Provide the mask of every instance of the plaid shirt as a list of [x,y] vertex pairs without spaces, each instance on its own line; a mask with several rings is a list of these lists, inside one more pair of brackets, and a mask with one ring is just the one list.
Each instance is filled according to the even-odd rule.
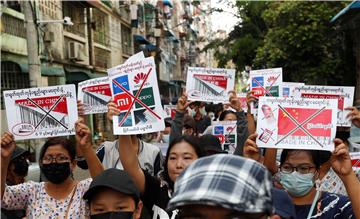
[[199,159],[195,161],[182,172],[177,178],[174,188],[174,194],[168,205],[169,210],[175,209],[187,205],[198,204],[214,206],[219,206],[228,209],[246,213],[269,213],[273,212],[271,190],[272,186],[270,173],[260,164],[252,160],[243,158],[239,156],[224,154],[218,154]]

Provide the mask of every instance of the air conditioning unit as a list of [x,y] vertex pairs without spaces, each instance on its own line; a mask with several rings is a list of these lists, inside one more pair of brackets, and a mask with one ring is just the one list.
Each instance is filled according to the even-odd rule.
[[68,58],[72,60],[79,61],[85,61],[84,46],[83,44],[77,42],[71,41],[68,44]]

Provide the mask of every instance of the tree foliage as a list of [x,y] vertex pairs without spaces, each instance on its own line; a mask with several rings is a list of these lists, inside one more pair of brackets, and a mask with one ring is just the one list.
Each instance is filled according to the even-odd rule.
[[[315,84],[342,84],[350,82],[352,72],[351,68],[353,60],[348,58],[351,51],[345,50],[345,44],[346,42],[342,36],[336,33],[333,26],[330,22],[331,18],[341,10],[349,2],[303,2],[299,1],[271,2],[242,2],[238,1],[236,5],[238,9],[238,13],[242,20],[234,29],[225,40],[218,40],[208,45],[207,49],[212,48],[216,48],[215,56],[218,60],[220,66],[224,66],[231,59],[236,65],[238,71],[242,71],[247,64],[256,69],[276,67],[283,67],[284,77],[284,81],[296,81]],[[225,50],[217,49],[218,48],[225,48]]]

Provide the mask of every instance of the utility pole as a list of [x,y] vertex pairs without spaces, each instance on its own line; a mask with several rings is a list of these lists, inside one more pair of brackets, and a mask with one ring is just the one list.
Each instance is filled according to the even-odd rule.
[[89,57],[89,65],[92,66],[94,65],[94,60],[93,43],[93,35],[92,26],[91,15],[91,11],[89,7],[87,7],[86,10],[86,17],[87,29],[88,39]]
[[34,15],[35,11],[35,2],[29,1],[20,1],[21,5],[25,18],[26,29],[27,49],[28,57],[29,73],[30,87],[40,87],[41,85],[41,74],[40,65],[41,65],[38,53],[38,49],[39,47],[38,42],[38,38],[37,27],[35,23],[35,19]]
[[[158,36],[157,38],[156,36],[156,44],[157,50],[155,58],[156,70],[157,74],[157,78],[160,83],[160,71],[159,67],[160,61],[161,60],[160,57],[160,37],[162,36]],[[155,9],[155,27],[156,29],[160,29],[159,12],[157,6]]]

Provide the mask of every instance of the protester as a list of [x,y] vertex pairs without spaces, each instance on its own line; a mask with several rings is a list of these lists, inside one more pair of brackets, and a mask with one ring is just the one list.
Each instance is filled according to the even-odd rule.
[[[25,177],[27,176],[28,172],[29,165],[28,156],[30,155],[29,152],[21,148],[16,146],[11,156],[10,161],[8,168],[6,180],[6,185],[10,186],[15,185],[17,185],[25,182]],[[2,218],[21,219],[26,215],[25,209],[13,210],[11,210],[1,209],[1,213],[3,214]]]
[[207,156],[221,153],[225,153],[227,154],[228,152],[223,150],[219,139],[215,136],[210,134],[204,134],[206,135],[202,135],[199,139],[204,151]]
[[[48,181],[46,182],[37,183],[32,181],[12,186],[5,185],[8,164],[10,160],[10,156],[15,147],[14,137],[10,132],[6,132],[1,139],[1,160],[2,164],[1,169],[1,187],[2,207],[6,209],[26,209],[26,218],[88,218],[89,214],[88,204],[81,198],[90,185],[91,179],[86,179],[79,182],[73,179],[72,174],[76,167],[75,154],[76,156],[75,146],[67,139],[63,137],[57,137],[48,139],[45,143],[40,152],[39,164],[41,171]],[[79,148],[82,152],[89,164],[90,175],[94,177],[104,170],[92,147],[90,129],[84,124],[82,120],[78,120],[75,125],[77,139]]]
[[[162,169],[164,159],[160,149],[156,146],[145,142],[137,138],[136,144],[137,152],[141,168],[145,170],[151,174],[151,175],[156,176]],[[111,168],[124,169],[119,159],[118,144],[118,140],[113,141],[105,141],[97,148],[96,153],[98,157],[105,169]],[[108,108],[107,119],[111,122],[114,115],[118,115],[120,112],[118,109],[116,104],[112,101],[110,101],[107,106]],[[82,156],[81,151],[77,153],[77,164],[80,168],[84,169],[88,169],[86,161]],[[82,111],[82,106],[78,104],[79,111]]]
[[182,136],[171,141],[165,159],[164,171],[160,173],[158,177],[152,176],[140,168],[138,159],[136,155],[136,149],[134,143],[137,139],[133,136],[120,135],[119,138],[119,149],[120,159],[125,171],[127,171],[134,181],[140,191],[143,203],[146,208],[153,213],[153,218],[174,218],[178,211],[166,212],[165,210],[173,192],[173,185],[178,175],[189,165],[204,154],[201,147],[199,146],[198,139],[192,136]]
[[140,194],[136,186],[130,176],[125,171],[113,168],[111,168],[104,171],[94,178],[90,185],[89,190],[84,194],[83,198],[89,203],[90,209],[90,219],[103,219],[107,218],[122,219],[139,219],[141,214],[142,207],[142,203],[140,200]]
[[179,209],[179,218],[203,218],[212,219],[235,218],[267,218],[273,214],[272,195],[271,191],[272,187],[270,173],[260,164],[252,160],[233,155],[223,154],[219,154],[199,159],[195,161],[184,171],[180,174],[175,183],[173,196],[168,205],[168,210]]
[[209,116],[207,114],[205,109],[206,103],[198,101],[190,103],[189,107],[190,115],[195,121],[196,123],[196,129],[198,133],[203,133],[206,129],[207,127],[211,125],[211,120]]
[[272,199],[275,211],[274,215],[270,218],[275,219],[279,219],[277,218],[284,219],[295,219],[296,217],[295,208],[290,197],[287,193],[287,192],[282,189],[273,188],[272,191]]
[[350,111],[346,117],[347,118],[351,120],[353,125],[357,127],[358,128],[360,128],[360,112],[356,107],[352,106],[350,107],[346,107],[345,110],[350,110]]
[[226,110],[221,113],[219,119],[221,121],[237,121],[237,144],[236,148],[234,152],[235,155],[242,155],[243,153],[243,146],[248,136],[248,126],[247,128],[248,123],[243,110],[242,110],[240,101],[236,95],[237,94],[233,91],[229,92],[230,96],[229,101],[231,108],[235,110],[235,112],[231,110]]

